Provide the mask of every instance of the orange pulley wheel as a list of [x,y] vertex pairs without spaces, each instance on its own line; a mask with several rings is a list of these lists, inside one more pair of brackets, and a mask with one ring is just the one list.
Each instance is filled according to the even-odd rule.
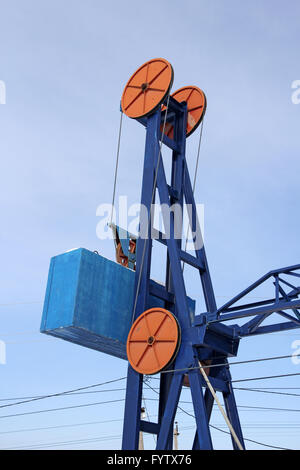
[[139,374],[150,375],[158,373],[167,367],[175,358],[179,350],[181,337],[179,324],[174,315],[167,310],[162,308],[151,308],[138,317],[132,326],[127,339],[127,356],[130,364]]
[[[188,115],[187,116],[187,128],[186,133],[187,137],[191,135],[197,128],[202,121],[206,111],[207,103],[206,96],[202,90],[195,86],[186,86],[174,92],[171,96],[179,102],[186,102],[187,104]],[[167,122],[165,129],[165,133],[169,138],[173,138],[173,126]]]
[[130,118],[140,118],[148,115],[155,111],[162,103],[168,94],[172,86],[174,74],[171,64],[167,60],[160,58],[149,60],[144,64],[131,76],[124,89],[121,101],[121,107],[123,112]]

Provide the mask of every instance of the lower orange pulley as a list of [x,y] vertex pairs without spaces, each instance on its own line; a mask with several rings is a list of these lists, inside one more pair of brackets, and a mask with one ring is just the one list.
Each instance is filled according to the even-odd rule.
[[179,323],[174,315],[166,309],[160,308],[151,308],[138,317],[132,326],[127,339],[127,355],[129,363],[138,373],[146,375],[156,374],[167,368],[173,362],[177,355],[180,345],[181,335]]

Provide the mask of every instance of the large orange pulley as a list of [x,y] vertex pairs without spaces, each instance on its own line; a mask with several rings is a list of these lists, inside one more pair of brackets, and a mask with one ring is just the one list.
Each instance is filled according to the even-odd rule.
[[160,372],[173,362],[179,350],[181,336],[179,324],[175,316],[167,310],[162,308],[153,308],[146,311],[136,319],[132,326],[127,339],[127,356],[130,364],[139,374],[150,375],[155,374]]
[[[195,131],[202,121],[206,111],[207,103],[206,97],[203,91],[199,88],[195,86],[186,86],[181,88],[174,92],[171,96],[177,101],[181,103],[186,101],[187,105],[187,125],[186,134],[188,138],[191,134]],[[173,138],[173,127],[171,123],[166,123],[165,129],[165,133],[169,138]]]
[[121,106],[122,110],[128,117],[137,119],[148,115],[154,112],[163,102],[166,97],[169,93],[173,83],[174,73],[171,65],[167,60],[160,58],[150,60],[144,64],[131,76],[124,89],[121,101]]

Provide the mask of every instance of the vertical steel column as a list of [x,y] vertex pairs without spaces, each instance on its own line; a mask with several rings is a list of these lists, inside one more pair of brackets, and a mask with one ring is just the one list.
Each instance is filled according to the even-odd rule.
[[194,370],[189,373],[189,380],[191,389],[193,405],[194,409],[197,428],[198,445],[196,446],[201,450],[212,450],[212,445],[211,436],[209,428],[209,421],[206,408],[202,390],[202,383],[199,370]]
[[[173,434],[173,427],[184,379],[184,375],[188,372],[197,429],[193,449],[213,449],[209,424],[213,404],[213,399],[208,388],[203,395],[204,382],[198,366],[200,357],[199,346],[195,347],[191,341],[192,321],[190,317],[184,278],[181,264],[183,256],[182,251],[182,219],[179,224],[181,231],[178,238],[178,221],[171,210],[172,205],[177,203],[182,210],[184,200],[190,206],[189,217],[191,228],[201,240],[201,232],[192,188],[185,157],[187,108],[185,103],[179,105],[174,102],[172,111],[174,116],[174,138],[173,143],[171,185],[167,184],[163,161],[160,152],[160,130],[162,119],[160,109],[147,118],[146,125],[147,130],[141,202],[142,208],[148,212],[146,217],[150,222],[149,226],[140,228],[140,236],[137,243],[137,254],[135,284],[136,300],[133,321],[148,308],[152,246],[151,231],[152,227],[151,204],[155,202],[155,193],[157,188],[159,194],[164,226],[170,230],[165,241],[167,246],[166,291],[174,296],[174,305],[167,301],[165,305],[177,318],[181,328],[182,340],[176,359],[169,368],[170,372],[161,374],[158,414],[158,424],[150,423],[150,429],[157,434],[157,450],[172,450]],[[130,450],[137,449],[141,424],[140,414],[143,385],[143,376],[135,372],[129,364],[128,372],[122,448]],[[237,409],[232,389],[230,372],[227,367],[221,371],[213,370],[212,375],[217,375],[220,383],[228,384],[230,392],[223,393],[227,414],[242,444],[244,445]],[[204,246],[195,246],[195,254],[200,263],[198,268],[208,313],[217,310],[212,284],[208,268]],[[206,351],[208,356],[215,362],[218,349],[216,344],[216,351],[212,345],[210,351]],[[226,357],[222,359],[226,362]]]
[[[245,449],[245,445],[241,426],[238,412],[231,380],[231,375],[229,369],[229,365],[226,369],[226,373],[228,380],[229,393],[223,393],[223,397],[225,405],[226,412],[229,420],[232,425],[235,432],[243,448]],[[231,436],[233,446],[234,450],[239,450],[235,441]]]
[[[128,369],[125,406],[122,449],[133,450],[138,448],[138,444],[140,428],[140,414],[142,398],[143,380],[143,376],[137,373],[129,364]],[[158,138],[160,126],[160,121],[161,115],[159,110],[156,113],[148,117],[147,122],[146,144],[145,149],[141,202],[141,211],[145,211],[143,222],[148,222],[151,209],[152,198],[155,175],[155,163],[159,154],[159,142]],[[134,299],[136,299],[135,311],[133,321],[146,310],[148,304],[150,272],[152,247],[151,230],[151,219],[149,226],[145,228],[140,226],[141,235],[137,241],[137,251]]]
[[[208,312],[215,312],[217,308],[213,288],[210,275],[205,251],[204,244],[202,246],[195,249],[196,255],[199,260],[201,260],[205,268],[203,272],[200,272],[200,276],[207,309]],[[184,192],[186,204],[191,207],[192,213],[188,212],[189,216],[190,224],[192,228],[192,232],[198,234],[196,235],[201,237],[201,231],[197,215],[196,206],[194,198],[193,191],[187,166],[187,164],[185,161],[184,188]]]
[[[186,140],[185,136],[186,132],[186,122],[187,118],[186,105],[183,112],[175,114],[173,125],[173,129],[174,141],[177,142],[178,149],[172,151],[172,165],[171,174],[170,197],[170,204],[172,207],[175,203],[180,209],[182,215],[183,212],[183,173],[185,154],[185,144]],[[159,424],[161,424],[172,379],[172,373],[161,374],[160,385],[159,412]],[[170,259],[167,251],[166,274],[166,279],[165,284],[168,292],[175,294],[170,265]],[[173,448],[173,429],[174,423],[172,423],[167,444],[167,449],[169,450]],[[171,310],[177,317],[176,305],[170,306],[166,301],[165,308]],[[175,225],[178,233],[178,221],[181,225],[181,235],[182,233],[182,220],[180,221],[175,220]],[[182,237],[177,239],[178,248],[181,249],[182,243]]]

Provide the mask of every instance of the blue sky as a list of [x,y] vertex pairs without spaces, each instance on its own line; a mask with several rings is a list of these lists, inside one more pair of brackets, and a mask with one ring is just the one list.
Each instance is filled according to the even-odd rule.
[[[42,335],[39,328],[50,257],[80,245],[113,259],[114,251],[112,241],[99,241],[96,236],[98,204],[111,202],[119,119],[119,104],[124,85],[138,66],[153,57],[164,57],[173,64],[175,75],[173,91],[185,85],[197,85],[205,91],[208,101],[195,200],[205,205],[205,243],[218,306],[271,269],[298,263],[300,258],[298,209],[299,141],[300,105],[292,104],[292,81],[299,79],[299,2],[292,0],[288,4],[277,0],[244,1],[225,0],[178,2],[153,0],[147,7],[141,2],[63,1],[1,1],[0,51],[1,55],[0,78],[6,85],[6,105],[0,105],[1,255],[0,339],[7,341],[7,365],[0,365],[1,383],[0,399],[42,395],[107,381],[126,375],[126,362]],[[123,403],[100,405],[57,412],[2,418],[1,449],[98,438],[97,442],[76,444],[76,448],[114,448],[120,445],[121,421],[101,422],[123,418]],[[241,414],[245,437],[284,447],[299,448],[299,413],[243,410]],[[117,196],[126,194],[131,202],[139,202],[144,148],[144,130],[134,121],[124,119]],[[242,341],[239,360],[292,353],[291,344],[300,335],[294,332]],[[124,390],[50,400],[2,409],[0,415],[5,415],[124,398]],[[299,409],[299,398],[238,391],[236,396],[240,405]],[[287,360],[232,367],[233,378],[299,372],[299,368]],[[191,418],[178,414],[181,431],[179,446],[188,448],[193,432]],[[187,152],[190,171],[194,171],[199,132],[188,138]],[[293,377],[254,384],[269,387],[298,387],[300,382]],[[229,441],[220,433],[214,433],[216,447],[225,449]],[[199,288],[190,275],[190,295],[197,299]],[[213,424],[223,424],[219,413],[214,413]],[[42,427],[65,426],[75,426],[34,431]],[[155,413],[153,401],[147,404],[150,414]],[[146,447],[153,445],[153,437],[147,436]],[[123,381],[109,388],[124,388]],[[102,441],[104,435],[113,436],[112,440]],[[160,266],[156,261],[153,274]]]

